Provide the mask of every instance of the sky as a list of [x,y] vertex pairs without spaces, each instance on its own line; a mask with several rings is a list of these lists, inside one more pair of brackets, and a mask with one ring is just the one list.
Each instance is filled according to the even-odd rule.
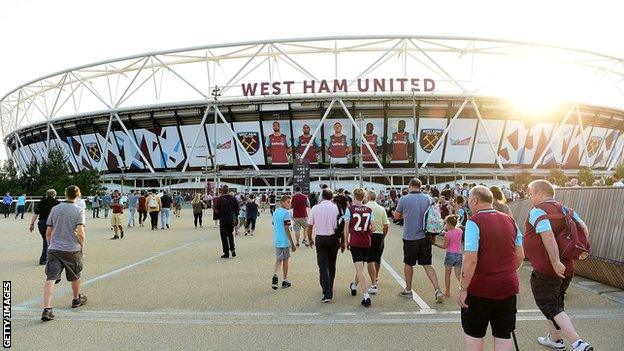
[[[201,45],[267,39],[349,35],[430,35],[473,36],[531,41],[583,49],[624,57],[624,41],[621,37],[621,16],[624,5],[616,1],[520,1],[512,3],[504,1],[361,1],[237,1],[196,1],[184,0],[168,1],[118,0],[96,1],[58,0],[54,1],[32,0],[1,0],[0,8],[0,97],[21,84],[41,76],[67,68],[101,60],[152,51]],[[6,159],[4,146],[0,150],[0,159]]]

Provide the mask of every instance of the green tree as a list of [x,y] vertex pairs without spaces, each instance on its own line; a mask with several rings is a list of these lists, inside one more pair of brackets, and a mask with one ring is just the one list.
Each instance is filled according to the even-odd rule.
[[514,176],[514,179],[511,185],[511,189],[513,190],[522,189],[526,188],[528,184],[532,181],[533,178],[531,173],[530,172],[525,170],[518,173]]
[[549,177],[551,177],[555,179],[555,181],[556,185],[563,186],[568,179],[562,170],[557,168],[553,168],[550,170]]
[[0,194],[4,194],[9,191],[11,194],[22,193],[24,190],[20,184],[19,173],[18,169],[14,161],[11,159],[4,162],[0,168]]
[[593,183],[595,179],[593,172],[590,168],[586,167],[582,167],[579,171],[578,176],[579,185],[583,183],[584,182],[587,186],[591,186]]
[[613,175],[617,181],[618,180],[624,179],[624,164],[620,164],[614,171]]
[[101,178],[99,172],[95,170],[81,170],[73,175],[71,180],[71,184],[78,186],[81,190],[83,197],[90,195],[92,195],[97,192],[104,190],[104,189],[101,185]]

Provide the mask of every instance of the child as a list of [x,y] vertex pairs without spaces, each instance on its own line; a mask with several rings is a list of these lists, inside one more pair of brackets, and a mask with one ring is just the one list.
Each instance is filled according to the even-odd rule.
[[454,266],[455,277],[460,281],[460,275],[462,264],[462,250],[461,248],[462,230],[457,228],[458,218],[456,215],[450,215],[445,218],[445,228],[446,232],[444,236],[444,243],[441,244],[434,241],[433,244],[438,247],[446,250],[446,254],[444,263],[445,267],[445,288],[444,297],[450,297],[450,281],[451,271]]
[[293,241],[290,229],[291,221],[291,217],[288,211],[291,205],[291,196],[285,195],[280,199],[281,207],[275,210],[273,214],[274,238],[274,243],[276,251],[276,261],[274,267],[274,273],[272,279],[272,289],[274,290],[278,289],[278,272],[281,264],[283,271],[283,275],[282,288],[287,288],[291,286],[291,284],[288,279],[288,260],[290,256],[290,252],[289,247],[294,252],[296,251],[296,247]]
[[[240,204],[240,208],[238,218],[238,226],[237,231],[238,233],[238,228],[246,228],[246,204],[247,203],[243,202],[241,203]],[[246,230],[245,233],[246,236],[248,234]]]
[[[111,207],[113,214],[111,218],[111,224],[114,231],[114,235],[111,240],[119,239],[124,237],[124,233],[122,221],[122,218],[124,206],[120,203],[119,198],[115,197],[112,201]],[[118,230],[120,231],[121,237],[118,234]]]
[[256,220],[259,215],[258,209],[258,205],[256,202],[256,198],[252,193],[248,201],[245,205],[246,211],[246,220],[245,235],[253,236],[255,230]]
[[361,303],[364,307],[370,307],[371,303],[369,292],[370,287],[364,274],[364,267],[371,244],[371,236],[374,226],[372,208],[362,205],[366,194],[362,188],[357,188],[353,191],[354,199],[353,205],[347,208],[344,215],[345,223],[344,230],[345,236],[348,236],[349,249],[351,252],[356,272],[355,282],[350,284],[351,295],[356,296],[358,287],[363,293],[363,297]]

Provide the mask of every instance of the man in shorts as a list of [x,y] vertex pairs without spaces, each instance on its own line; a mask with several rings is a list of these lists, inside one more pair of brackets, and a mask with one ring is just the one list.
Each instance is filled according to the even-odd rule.
[[377,194],[374,190],[369,190],[367,194],[368,200],[366,204],[372,211],[373,217],[375,218],[373,232],[371,235],[371,244],[366,261],[368,265],[368,270],[371,281],[371,287],[368,291],[372,294],[378,293],[378,276],[380,268],[381,260],[384,248],[384,240],[389,228],[389,220],[383,207],[376,202]]
[[281,206],[273,213],[274,238],[274,242],[276,253],[276,261],[274,267],[274,273],[272,277],[272,290],[278,290],[278,272],[281,265],[283,272],[282,288],[287,288],[291,286],[291,284],[288,279],[288,260],[290,256],[290,248],[294,252],[296,249],[290,230],[291,220],[290,214],[288,210],[291,204],[291,197],[288,195],[283,195],[280,202]]
[[432,265],[432,242],[430,238],[426,236],[423,227],[423,222],[424,216],[430,205],[430,198],[421,192],[422,183],[418,178],[412,178],[409,183],[409,193],[399,199],[397,206],[394,212],[394,220],[404,219],[403,237],[404,269],[406,287],[400,294],[401,296],[412,299],[413,295],[412,289],[413,267],[417,264],[423,267],[434,288],[434,295],[437,303],[442,303],[444,296],[440,289],[435,269]]
[[66,201],[55,206],[51,209],[47,219],[46,237],[48,244],[47,260],[45,268],[46,279],[44,290],[42,321],[50,321],[54,319],[52,307],[52,298],[55,284],[61,282],[61,272],[65,270],[66,279],[71,282],[73,297],[71,307],[76,308],[85,304],[87,300],[86,296],[80,293],[80,274],[83,268],[82,257],[86,237],[84,228],[85,220],[85,210],[75,204],[75,200],[81,195],[80,190],[77,186],[71,185],[65,189]]
[[114,235],[111,240],[119,239],[124,237],[123,222],[123,214],[124,206],[120,202],[118,197],[113,198],[111,206],[112,212],[111,223],[111,227],[112,225],[114,231]]
[[[295,193],[292,198],[293,220],[293,227],[295,234],[295,239],[297,248],[300,242],[300,235],[301,231],[306,229],[307,225],[308,209],[310,206],[308,198],[306,195],[302,194],[300,186],[294,186]],[[304,234],[303,243],[306,247],[308,244],[305,238],[305,232]]]

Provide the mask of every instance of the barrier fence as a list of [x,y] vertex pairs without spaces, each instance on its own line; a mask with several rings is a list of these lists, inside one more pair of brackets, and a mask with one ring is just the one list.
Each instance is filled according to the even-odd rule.
[[[591,250],[591,256],[586,260],[576,262],[575,274],[587,277],[600,282],[624,289],[624,187],[582,187],[580,188],[558,188],[555,192],[555,199],[567,206],[574,209],[581,217],[588,227]],[[532,205],[529,199],[509,204],[513,214],[522,232],[524,232],[524,224]]]

